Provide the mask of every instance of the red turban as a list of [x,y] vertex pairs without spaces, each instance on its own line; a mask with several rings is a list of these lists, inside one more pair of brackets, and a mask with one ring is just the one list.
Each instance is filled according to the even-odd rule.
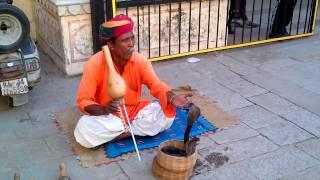
[[121,14],[122,15],[118,15],[106,22],[100,25],[99,33],[99,37],[102,44],[106,44],[106,42],[112,38],[116,38],[123,34],[134,31],[133,30],[133,28],[134,24],[131,18],[125,15]]

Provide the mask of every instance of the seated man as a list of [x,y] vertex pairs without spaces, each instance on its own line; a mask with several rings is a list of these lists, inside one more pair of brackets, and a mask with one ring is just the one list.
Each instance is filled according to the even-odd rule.
[[[175,116],[175,107],[182,108],[190,104],[187,98],[191,94],[181,95],[176,95],[172,92],[170,87],[163,82],[159,80],[152,67],[151,63],[138,53],[134,51],[134,45],[133,24],[132,19],[124,15],[119,15],[100,26],[100,38],[102,45],[108,45],[116,71],[120,74],[126,83],[125,106],[132,126],[132,130],[135,135],[144,136],[153,136],[164,130],[169,128],[172,124]],[[77,103],[81,111],[87,114],[80,118],[76,126],[74,133],[77,142],[83,146],[88,148],[92,148],[108,142],[124,138],[130,136],[127,123],[120,118],[119,113],[119,102],[113,101],[109,95],[107,90],[108,78],[107,66],[103,50],[95,54],[86,62],[79,88],[77,96]],[[149,88],[150,92],[158,101],[152,103],[151,99],[141,101],[142,89],[143,84]]]

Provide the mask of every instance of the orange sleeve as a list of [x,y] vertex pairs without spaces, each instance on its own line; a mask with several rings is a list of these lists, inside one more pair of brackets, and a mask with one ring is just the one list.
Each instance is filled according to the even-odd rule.
[[175,108],[172,104],[168,104],[167,99],[167,92],[171,90],[171,87],[169,86],[165,83],[160,80],[154,71],[151,62],[148,61],[143,58],[143,60],[140,67],[140,70],[142,78],[142,83],[146,85],[149,88],[151,95],[158,99],[161,106],[164,112],[167,117],[171,117],[175,116]]
[[79,87],[76,100],[78,106],[81,111],[87,114],[84,110],[85,107],[92,104],[98,104],[98,103],[95,97],[96,89],[97,91],[99,73],[100,73],[97,66],[94,62],[95,58],[97,58],[97,54],[89,59],[85,65]]

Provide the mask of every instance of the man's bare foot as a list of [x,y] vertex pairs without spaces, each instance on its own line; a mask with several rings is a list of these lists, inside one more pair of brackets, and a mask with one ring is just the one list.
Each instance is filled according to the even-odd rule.
[[121,140],[127,138],[131,136],[131,133],[130,132],[127,132],[123,133],[118,136],[109,142],[113,142]]

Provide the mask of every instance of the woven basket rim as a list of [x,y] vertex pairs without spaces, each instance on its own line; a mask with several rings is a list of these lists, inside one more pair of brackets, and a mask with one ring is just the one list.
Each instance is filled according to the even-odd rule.
[[158,153],[157,155],[158,157],[161,153],[161,155],[166,157],[167,158],[172,158],[178,160],[178,159],[181,160],[190,159],[195,158],[195,157],[197,153],[197,146],[196,148],[194,152],[194,153],[187,157],[185,156],[173,156],[165,153],[160,150],[166,145],[168,145],[167,143],[173,142],[175,143],[179,143],[183,144],[184,147],[184,141],[180,140],[168,140],[163,142],[159,145],[158,149]]

